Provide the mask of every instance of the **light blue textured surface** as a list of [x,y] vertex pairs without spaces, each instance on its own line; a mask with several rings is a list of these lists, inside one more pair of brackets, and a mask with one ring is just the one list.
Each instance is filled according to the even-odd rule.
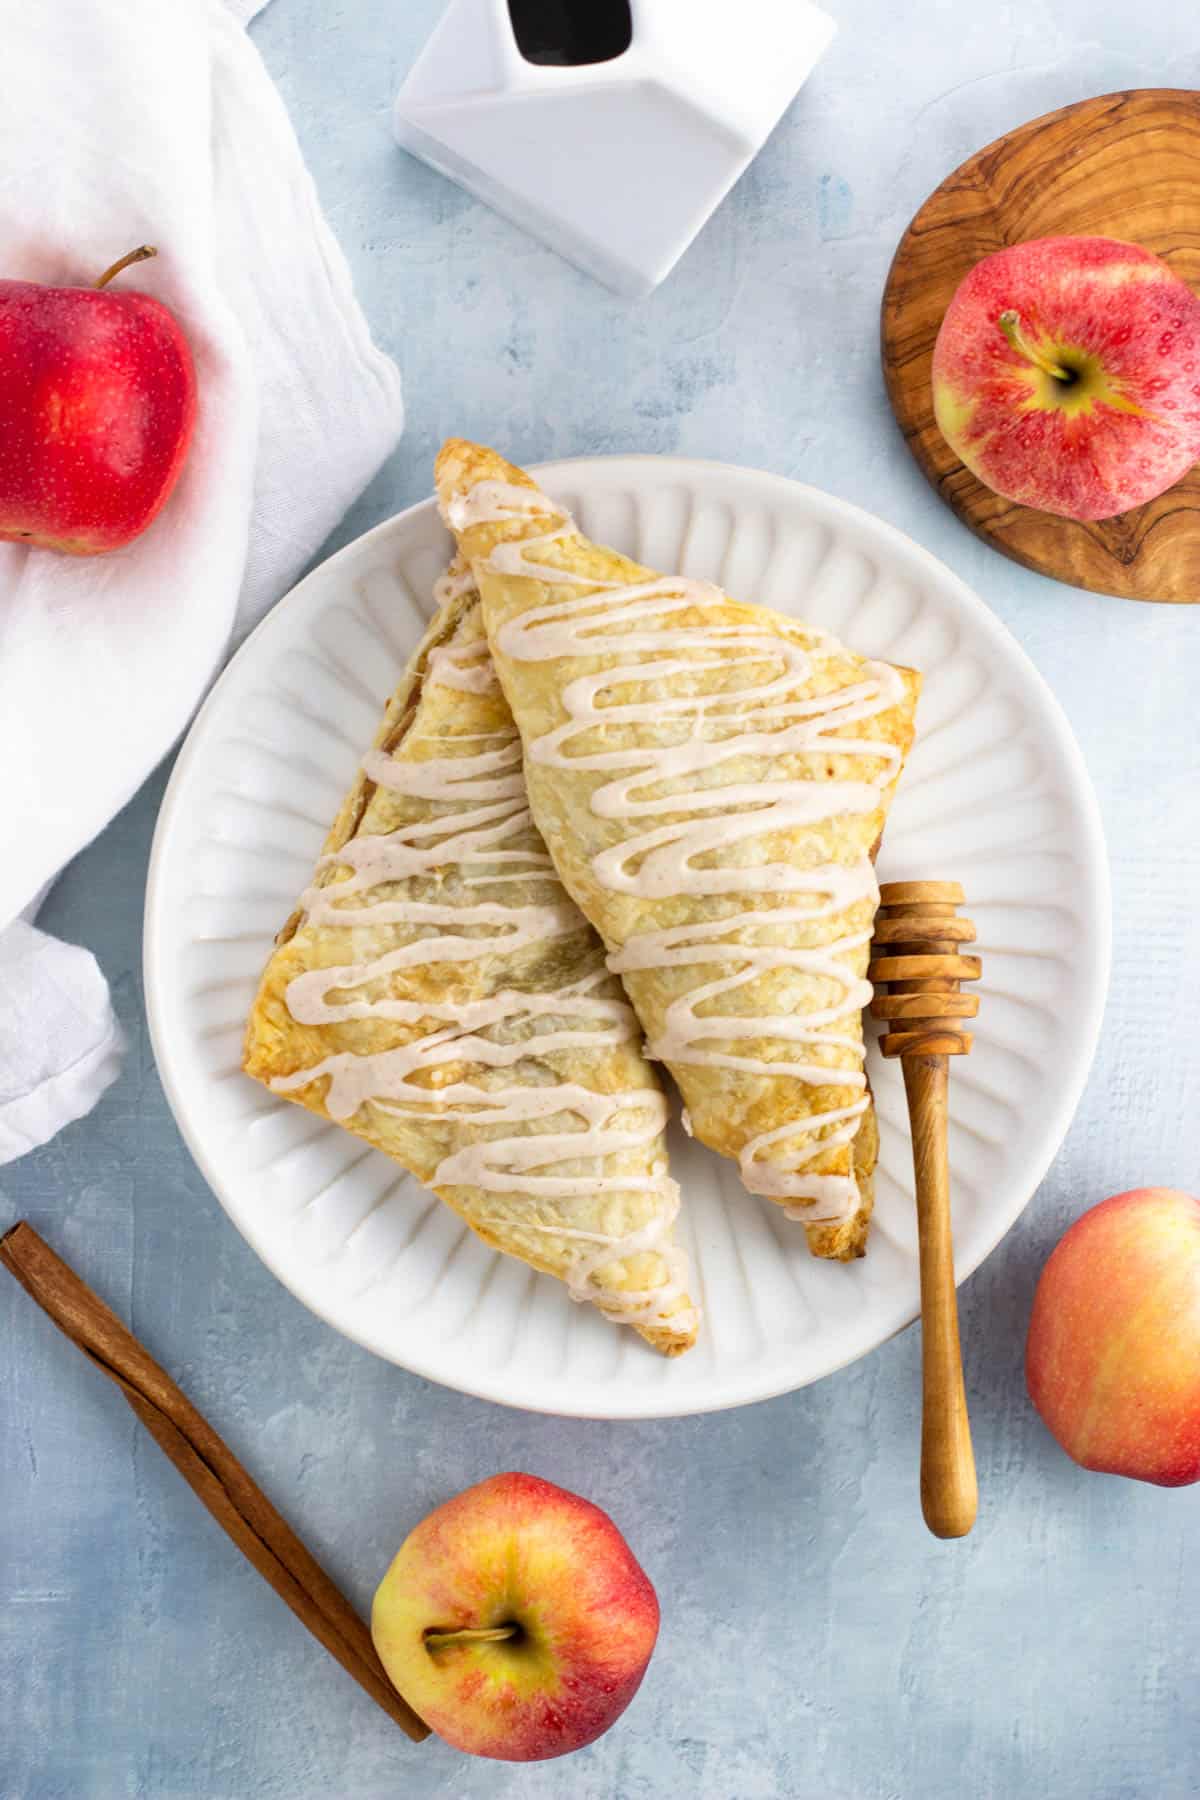
[[1045,1254],[1070,1217],[1111,1190],[1148,1183],[1200,1186],[1197,723],[1200,610],[1139,607],[1054,586],[992,555],[943,511],[905,454],[885,407],[876,350],[878,296],[894,244],[913,209],[951,166],[998,132],[1065,101],[1127,85],[1195,85],[1200,70],[1178,0],[994,0],[989,6],[833,0],[842,34],[769,146],[666,284],[646,303],[621,303],[393,147],[387,124],[392,95],[439,10],[438,0],[274,0],[254,34],[285,96],[377,335],[404,367],[410,423],[406,441],[336,535],[337,544],[427,492],[433,449],[449,430],[506,445],[520,460],[612,450],[676,451],[764,466],[826,487],[895,521],[971,581],[1024,643],[1068,709],[1097,784],[1113,856],[1116,968],[1101,1051],[1080,1113],[1049,1178],[1019,1225],[962,1294],[982,1503],[977,1532],[956,1546],[926,1536],[916,1498],[919,1337],[912,1331],[814,1390],[732,1414],[674,1423],[609,1426],[511,1414],[411,1379],[331,1333],[282,1290],[229,1225],[181,1145],[149,1058],[140,987],[140,905],[161,774],[62,879],[43,916],[51,929],[96,948],[133,1044],[123,1077],[94,1115],[0,1176],[0,1226],[26,1215],[66,1253],[178,1377],[363,1607],[401,1536],[432,1504],[500,1467],[529,1468],[610,1507],[660,1589],[663,1637],[642,1691],[617,1729],[571,1762],[523,1768],[469,1762],[436,1743],[412,1749],[332,1664],[211,1524],[118,1397],[10,1284],[0,1286],[0,1797],[4,1800],[373,1800],[518,1796],[613,1800],[1183,1800],[1200,1790],[1198,1496],[1079,1473],[1047,1438],[1026,1400],[1020,1366],[1031,1292]]

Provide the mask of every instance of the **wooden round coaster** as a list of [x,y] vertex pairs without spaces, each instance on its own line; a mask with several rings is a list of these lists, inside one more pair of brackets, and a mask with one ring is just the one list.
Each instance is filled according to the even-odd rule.
[[1075,522],[1014,504],[991,492],[964,468],[944,441],[932,415],[931,356],[941,320],[958,283],[982,256],[1028,239],[1058,235],[1103,235],[1134,241],[1157,253],[1191,286],[1200,288],[1200,92],[1144,88],[1095,98],[1055,111],[991,143],[948,177],[915,215],[896,252],[885,288],[881,321],[883,366],[891,405],[917,462],[939,494],[971,529],[1000,551],[1037,571],[1086,589],[1142,600],[1181,602],[1200,601],[1200,467],[1148,505],[1103,522]]

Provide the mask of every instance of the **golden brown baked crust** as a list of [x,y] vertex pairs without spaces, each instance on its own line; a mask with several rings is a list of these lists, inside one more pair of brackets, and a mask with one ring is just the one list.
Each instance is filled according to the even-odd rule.
[[[662,1054],[682,1092],[695,1137],[741,1164],[749,1185],[764,1193],[794,1178],[803,1191],[772,1192],[800,1217],[819,1211],[834,1183],[858,1192],[844,1218],[805,1225],[814,1255],[846,1259],[862,1254],[870,1215],[877,1137],[870,1098],[855,1132],[846,1115],[863,1101],[861,1014],[828,1020],[849,986],[862,993],[877,898],[871,877],[853,883],[878,839],[912,735],[921,677],[911,670],[886,671],[800,622],[655,573],[585,539],[524,472],[482,446],[451,440],[437,459],[438,498],[479,583],[496,666],[523,738],[532,810],[568,891],[603,936],[656,1054]],[[811,674],[802,694],[817,704],[843,704],[872,681],[887,703],[829,727],[819,745],[775,751],[770,744],[710,780],[699,802],[694,770],[677,778],[638,775],[614,802],[612,756],[679,745],[679,703],[738,706],[746,665],[712,653],[720,633],[768,644],[757,661],[804,656]],[[653,818],[667,836],[698,813],[733,818],[762,799],[754,783],[872,785],[873,802],[760,832],[751,853],[719,846],[702,851],[690,866],[726,870],[758,857],[768,870],[757,893],[641,891],[623,878],[622,845],[645,842],[643,814],[658,802]],[[804,921],[783,918],[796,892],[782,893],[773,870],[848,871],[847,897]],[[665,965],[637,947],[700,927],[713,957]],[[802,1035],[807,1076],[771,1072],[796,1054],[780,1021],[817,1023]],[[770,944],[794,956],[756,975],[744,949]],[[681,1044],[676,1020],[695,1001],[691,1027],[714,1054]],[[568,643],[557,623],[575,603],[592,611]],[[599,705],[582,714],[576,696],[586,689],[620,718],[611,724]],[[649,627],[669,638],[671,651],[639,649]],[[647,583],[667,598],[647,625]],[[738,1021],[724,1042],[710,1028],[717,1016]],[[826,952],[836,971],[814,972],[814,953]],[[727,781],[733,796],[725,808],[714,798]],[[662,811],[662,801],[678,796],[680,809]],[[662,717],[644,702],[660,695]],[[766,1028],[748,1036],[749,1020]]]
[[[605,971],[603,946],[562,890],[526,809],[516,728],[490,669],[477,592],[460,570],[386,708],[373,748],[339,811],[311,886],[277,938],[248,1021],[243,1065],[250,1075],[383,1150],[437,1192],[485,1242],[559,1278],[670,1356],[695,1342],[697,1315],[684,1286],[670,1224],[678,1199],[666,1173],[662,1095],[619,983]],[[528,1146],[566,1135],[567,1145],[535,1160]]]

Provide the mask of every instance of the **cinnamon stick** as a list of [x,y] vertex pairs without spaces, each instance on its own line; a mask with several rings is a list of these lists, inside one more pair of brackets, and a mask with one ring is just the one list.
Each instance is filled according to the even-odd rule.
[[418,1743],[429,1735],[429,1729],[392,1686],[363,1621],[214,1430],[120,1320],[24,1220],[0,1237],[0,1259],[65,1335],[123,1392],[126,1401],[217,1522],[313,1635],[407,1735]]

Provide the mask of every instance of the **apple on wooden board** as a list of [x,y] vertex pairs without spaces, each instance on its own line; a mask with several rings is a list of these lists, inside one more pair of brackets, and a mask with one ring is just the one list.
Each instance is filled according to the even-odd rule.
[[1047,1262],[1036,1291],[1026,1350],[1026,1373],[1030,1396],[1050,1431],[1073,1459],[1087,1468],[1167,1486],[1185,1485],[1200,1480],[1200,1200],[1180,1191],[1150,1187],[1117,1194],[1088,1210],[1065,1234]]
[[1200,298],[1157,257],[1137,245],[1096,237],[1059,237],[1028,241],[982,259],[959,285],[941,325],[932,358],[935,420],[947,442],[973,475],[996,493],[1030,507],[1079,520],[1104,519],[1144,503],[1174,485],[1200,457]]
[[188,343],[171,311],[147,294],[107,286],[126,266],[156,254],[144,245],[113,265],[93,287],[54,286],[0,279],[0,539],[91,556],[121,547],[142,533],[164,505],[180,473],[194,427],[197,382]]
[[506,1472],[474,1486],[437,1508],[407,1537],[375,1594],[371,1624],[375,1645],[393,1683],[433,1730],[453,1746],[473,1754],[516,1762],[550,1758],[581,1748],[609,1728],[634,1697],[654,1647],[660,1616],[655,1591],[612,1520],[592,1503],[534,1476]]

